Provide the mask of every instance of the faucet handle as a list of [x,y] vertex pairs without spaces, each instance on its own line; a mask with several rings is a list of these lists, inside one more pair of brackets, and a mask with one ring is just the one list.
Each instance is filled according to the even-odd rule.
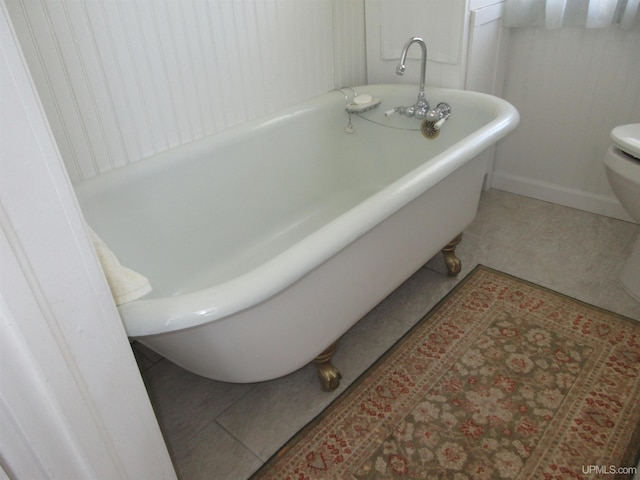
[[436,109],[432,109],[427,112],[425,117],[428,121],[435,122],[440,121],[441,117],[439,113]]
[[451,113],[451,109],[450,105],[444,102],[440,102],[435,108],[428,111],[425,118],[430,121],[434,122],[438,122],[440,120],[445,119],[445,120],[449,117]]

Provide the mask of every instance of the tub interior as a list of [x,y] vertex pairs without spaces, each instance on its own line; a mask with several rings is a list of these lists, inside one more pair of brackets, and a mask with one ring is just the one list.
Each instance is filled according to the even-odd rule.
[[[398,116],[385,118],[382,112],[397,105],[408,105],[415,101],[415,88],[405,88],[393,97],[388,90],[372,87],[366,92],[383,98],[382,106],[360,118],[352,116],[354,134],[345,133],[348,118],[341,93],[335,92],[263,120],[254,122],[118,169],[76,185],[76,192],[86,220],[126,265],[149,277],[154,288],[147,298],[172,296],[194,291],[232,279],[275,257],[300,240],[394,184],[413,170],[426,163],[437,161],[439,155],[490,121],[495,114],[470,102],[460,104],[443,90],[433,100],[450,102],[454,112],[436,139],[426,140],[418,130],[419,121]],[[371,121],[385,123],[388,127],[379,126]]]

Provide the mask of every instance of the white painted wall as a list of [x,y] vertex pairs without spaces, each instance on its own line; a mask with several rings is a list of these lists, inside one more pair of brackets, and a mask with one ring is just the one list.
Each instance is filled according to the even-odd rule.
[[364,0],[213,0],[89,1],[5,0],[71,179],[76,182],[268,113],[339,86],[361,84],[366,82],[364,50]]
[[396,75],[395,69],[406,41],[413,36],[422,38],[427,46],[427,63],[425,83],[430,86],[454,88],[464,88],[468,34],[469,0],[450,0],[446,2],[439,0],[402,0],[398,2],[391,2],[387,0],[365,0],[366,7],[365,16],[367,43],[367,71],[369,83],[398,83],[419,84],[421,60],[421,49],[417,46],[412,46],[407,55],[407,68],[405,74],[401,76]]
[[623,31],[614,27],[604,30],[573,28],[550,30],[527,28],[511,28],[504,98],[514,104],[521,114],[520,126],[498,145],[493,180],[495,187],[557,203],[631,221],[619,204],[608,184],[603,163],[604,154],[610,143],[609,132],[616,125],[640,122],[640,29]]
[[86,236],[84,223],[70,183],[6,13],[4,0],[0,0],[0,392],[0,478],[25,479],[63,478],[68,479],[144,479],[175,479],[175,474],[121,322],[92,246]]

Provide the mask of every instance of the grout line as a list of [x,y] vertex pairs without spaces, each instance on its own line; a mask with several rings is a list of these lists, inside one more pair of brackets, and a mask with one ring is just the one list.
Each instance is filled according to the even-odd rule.
[[[266,461],[262,459],[262,458],[240,439],[222,424],[218,421],[217,417],[212,421],[215,423],[236,442],[240,445],[254,457],[259,461],[262,466]],[[282,447],[282,445],[277,447],[276,451]]]

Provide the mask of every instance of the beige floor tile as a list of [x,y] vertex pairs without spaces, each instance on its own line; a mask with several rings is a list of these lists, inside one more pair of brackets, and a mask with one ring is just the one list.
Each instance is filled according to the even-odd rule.
[[467,228],[466,232],[481,237],[487,241],[496,242],[501,245],[506,245],[514,247],[521,244],[533,235],[541,223],[544,223],[555,210],[555,205],[496,190],[491,190],[487,192],[483,192],[477,215],[471,225]]
[[429,311],[444,295],[459,282],[458,278],[447,277],[427,268],[422,268],[406,281],[379,304],[376,306],[376,310],[404,322],[408,325],[413,325]]
[[239,442],[215,423],[208,423],[197,435],[182,443],[171,452],[178,477],[182,480],[235,480],[246,479],[264,463],[256,457]]
[[340,371],[343,377],[341,383],[345,386],[349,385],[355,380],[387,350],[411,328],[411,323],[385,314],[378,310],[373,310],[353,327],[339,340],[338,349],[332,362]]
[[214,421],[217,416],[249,391],[254,386],[246,385],[232,384],[210,380],[187,371],[166,360],[162,360],[149,369],[143,372],[143,378],[162,431],[169,448],[173,449],[197,435],[198,431]]
[[343,385],[338,391],[329,393],[321,390],[314,366],[310,365],[279,379],[258,384],[216,419],[218,423],[240,441],[261,460],[266,461],[282,445],[307,423],[324,409],[344,389]]

